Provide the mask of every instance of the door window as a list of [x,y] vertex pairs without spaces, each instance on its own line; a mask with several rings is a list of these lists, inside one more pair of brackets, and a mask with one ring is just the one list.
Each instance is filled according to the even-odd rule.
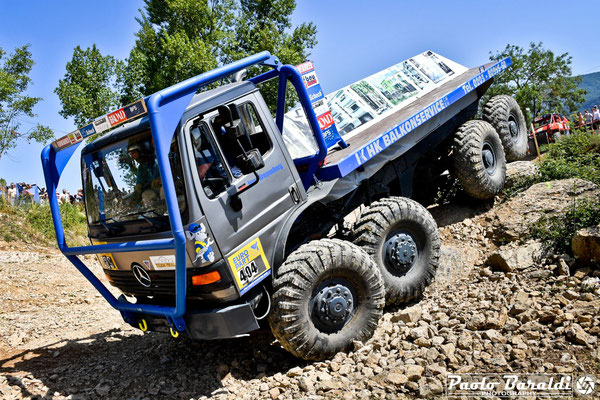
[[225,190],[230,181],[229,176],[222,158],[212,139],[208,126],[203,121],[198,124],[193,126],[191,130],[191,134],[197,171],[204,191],[207,196],[212,199]]
[[209,198],[214,198],[224,191],[232,181],[242,177],[242,173],[236,162],[243,153],[256,148],[263,156],[272,149],[272,144],[254,105],[249,102],[237,105],[220,106],[217,110],[210,111],[199,119],[191,128],[191,137],[194,148],[194,155],[197,169],[204,191]]

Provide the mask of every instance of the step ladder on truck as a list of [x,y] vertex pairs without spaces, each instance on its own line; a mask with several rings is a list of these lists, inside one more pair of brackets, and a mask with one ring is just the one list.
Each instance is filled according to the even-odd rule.
[[[102,117],[43,148],[42,161],[59,249],[129,324],[145,331],[157,331],[199,339],[232,338],[258,329],[260,320],[267,320],[281,346],[303,359],[325,359],[371,337],[386,304],[406,302],[419,297],[433,278],[440,258],[440,239],[436,223],[424,207],[410,199],[414,190],[429,184],[419,177],[451,170],[469,194],[479,199],[491,199],[504,186],[505,160],[523,157],[528,145],[524,119],[514,100],[507,96],[492,97],[483,110],[483,120],[473,120],[480,100],[496,75],[511,65],[509,57],[470,70],[429,51],[324,97],[311,62],[298,66],[284,65],[265,51],[178,83]],[[81,150],[81,167],[90,246],[70,247],[66,242],[56,192],[63,169],[76,150],[91,134],[99,136]],[[78,256],[97,253],[108,282],[124,293],[116,298]],[[278,81],[277,108],[273,117],[259,90],[262,82]],[[350,230],[344,227],[344,217],[360,206],[366,206]],[[294,90],[300,106],[285,113],[288,87]],[[268,71],[243,81],[243,71],[257,66]],[[207,86],[231,77],[232,82],[207,91]]]

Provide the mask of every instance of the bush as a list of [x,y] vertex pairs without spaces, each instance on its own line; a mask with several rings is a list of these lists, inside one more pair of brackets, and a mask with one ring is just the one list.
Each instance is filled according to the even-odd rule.
[[577,133],[563,137],[555,143],[550,145],[548,155],[540,164],[540,177],[541,181],[545,181],[572,178],[578,178],[588,180],[600,185],[600,137],[591,135],[584,133]]
[[550,218],[541,218],[532,229],[531,236],[544,242],[550,248],[560,253],[566,253],[571,254],[571,242],[575,233],[580,229],[600,224],[600,198],[595,199],[588,199],[575,201],[573,205],[564,215],[554,216]]
[[511,186],[506,188],[503,192],[504,197],[509,198],[525,190],[535,183],[564,179],[575,178],[587,180],[600,185],[600,136],[593,136],[587,133],[577,131],[570,135],[564,136],[556,142],[550,144],[548,152],[539,165],[540,170],[537,175],[521,178],[515,181]]

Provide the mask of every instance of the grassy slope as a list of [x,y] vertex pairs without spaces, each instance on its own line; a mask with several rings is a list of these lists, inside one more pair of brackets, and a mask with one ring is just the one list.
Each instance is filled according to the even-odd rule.
[[[0,244],[7,246],[16,246],[21,249],[27,247],[32,249],[38,247],[56,247],[56,240],[49,206],[45,205],[29,204],[17,206],[12,206],[0,197]],[[87,237],[87,230],[84,213],[77,206],[63,205],[61,211],[68,245],[78,245],[89,244]]]

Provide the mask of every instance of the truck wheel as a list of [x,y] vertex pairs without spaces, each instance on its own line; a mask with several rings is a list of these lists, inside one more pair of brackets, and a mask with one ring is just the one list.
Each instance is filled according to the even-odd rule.
[[269,324],[274,335],[284,348],[296,356],[308,360],[320,360],[330,358],[338,352],[348,350],[353,345],[353,341],[366,341],[372,336],[382,314],[385,300],[384,284],[379,271],[370,257],[360,248],[349,242],[333,239],[323,239],[305,244],[291,254],[275,274],[273,281],[272,309],[269,315]]
[[506,163],[502,144],[494,128],[487,122],[476,120],[471,120],[462,125],[455,134],[453,149],[454,166],[455,173],[463,188],[470,196],[480,199],[488,199],[492,198],[501,191],[504,185],[506,172]]
[[506,160],[510,162],[522,159],[527,154],[527,132],[526,121],[518,104],[515,99],[507,95],[500,95],[491,98],[486,104],[483,110],[483,120],[491,124],[498,134],[503,144]]
[[387,304],[398,304],[410,301],[421,296],[426,286],[430,284],[437,270],[440,256],[440,241],[439,232],[435,221],[429,212],[421,204],[407,198],[397,197],[389,197],[374,203],[364,211],[356,222],[353,230],[354,242],[362,248],[373,258],[380,269],[385,284]]

